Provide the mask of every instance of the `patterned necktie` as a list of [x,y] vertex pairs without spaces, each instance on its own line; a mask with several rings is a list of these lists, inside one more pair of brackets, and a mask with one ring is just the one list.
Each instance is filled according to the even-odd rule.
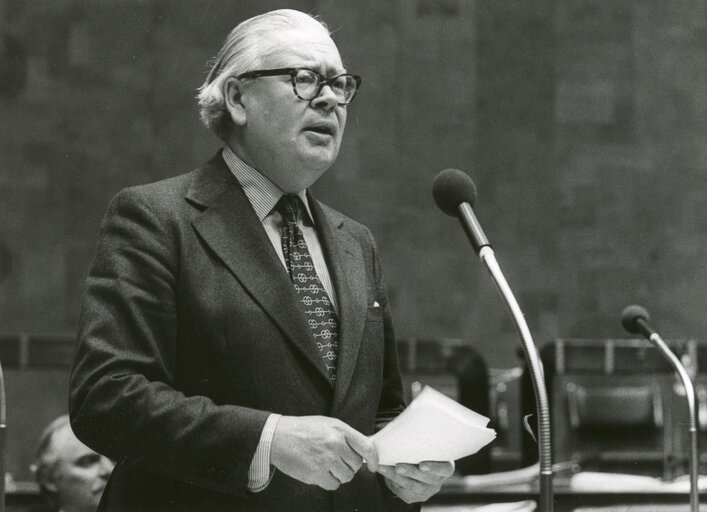
[[282,216],[281,233],[282,248],[287,269],[311,330],[313,338],[329,379],[333,385],[336,380],[336,365],[338,354],[338,319],[333,306],[318,276],[301,230],[297,224],[298,212],[303,206],[299,197],[293,194],[287,194],[282,197],[275,208]]

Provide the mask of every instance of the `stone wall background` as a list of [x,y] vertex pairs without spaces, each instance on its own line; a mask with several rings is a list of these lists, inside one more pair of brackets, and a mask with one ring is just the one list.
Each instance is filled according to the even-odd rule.
[[492,367],[518,365],[516,331],[494,286],[470,249],[457,222],[439,212],[431,199],[431,181],[439,171],[450,166],[470,172],[480,190],[476,210],[538,343],[558,337],[625,337],[617,318],[625,305],[636,302],[647,306],[664,337],[706,337],[707,252],[707,4],[706,0],[396,0],[191,1],[185,0],[0,0],[0,29],[22,43],[28,60],[26,84],[17,96],[0,96],[0,328],[4,332],[72,332],[77,317],[85,273],[91,260],[99,222],[110,198],[121,188],[188,171],[216,152],[218,140],[200,126],[193,97],[228,29],[244,18],[282,5],[321,14],[331,26],[349,68],[364,76],[363,88],[350,110],[346,140],[336,167],[315,187],[320,197],[371,227],[379,241],[400,337],[463,337],[480,350]]

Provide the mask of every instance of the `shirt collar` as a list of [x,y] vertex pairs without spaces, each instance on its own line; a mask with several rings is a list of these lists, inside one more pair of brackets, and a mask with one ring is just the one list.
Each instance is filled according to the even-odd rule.
[[[243,161],[230,147],[225,146],[222,153],[224,160],[231,171],[243,188],[261,223],[271,213],[280,199],[285,193],[274,183],[264,175]],[[309,218],[313,226],[313,219],[305,188],[295,194],[302,200]]]

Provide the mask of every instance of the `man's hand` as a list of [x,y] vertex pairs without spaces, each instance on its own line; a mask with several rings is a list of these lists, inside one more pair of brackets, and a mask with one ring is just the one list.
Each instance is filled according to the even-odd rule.
[[378,472],[384,476],[386,484],[391,491],[408,504],[425,501],[438,492],[443,482],[449,478],[454,472],[455,465],[450,462],[437,462],[425,461],[418,465],[401,463],[394,466],[378,465]]
[[322,416],[283,416],[278,419],[271,446],[271,463],[278,469],[289,476],[305,483],[319,486],[327,490],[335,490],[343,483],[349,482],[361,466],[364,458],[370,472],[376,472],[378,468],[378,455],[373,443],[368,438],[340,420]]

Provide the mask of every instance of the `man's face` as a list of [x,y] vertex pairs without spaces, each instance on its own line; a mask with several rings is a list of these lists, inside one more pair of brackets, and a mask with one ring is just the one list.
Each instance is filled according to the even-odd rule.
[[[312,185],[333,163],[337,157],[346,122],[346,106],[340,106],[330,88],[325,86],[317,97],[310,101],[301,100],[294,93],[290,76],[261,77],[241,86],[241,102],[244,116],[240,153],[245,161],[264,174],[286,192],[296,192]],[[345,72],[339,53],[332,39],[323,31],[288,30],[276,33],[263,45],[261,70],[288,67],[308,67],[328,77]]]
[[114,465],[109,459],[96,453],[78,440],[68,426],[56,432],[53,437],[52,444],[56,461],[54,466],[53,477],[53,483],[50,487],[58,496],[62,510],[68,512],[95,512],[104,488]]

